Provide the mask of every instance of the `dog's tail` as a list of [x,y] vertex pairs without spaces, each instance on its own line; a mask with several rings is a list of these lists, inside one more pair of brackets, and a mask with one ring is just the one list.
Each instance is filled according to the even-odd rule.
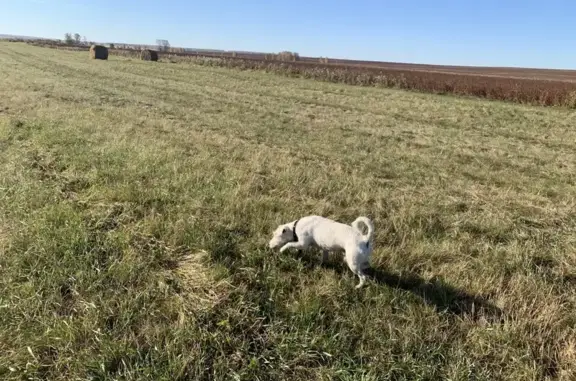
[[[372,240],[374,231],[374,226],[372,222],[369,218],[361,216],[362,217],[359,217],[351,224],[353,228],[359,232],[363,237],[366,241],[368,241]],[[365,235],[362,230],[360,225],[361,223],[365,225],[368,231]]]

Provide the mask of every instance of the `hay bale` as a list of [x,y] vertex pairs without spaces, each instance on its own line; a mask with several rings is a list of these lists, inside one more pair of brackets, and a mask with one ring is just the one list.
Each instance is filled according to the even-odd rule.
[[92,59],[96,59],[107,60],[108,58],[108,50],[106,47],[99,45],[92,45],[90,48],[90,56]]
[[141,52],[140,56],[141,60],[150,61],[158,61],[158,54],[156,51],[148,49],[143,49]]

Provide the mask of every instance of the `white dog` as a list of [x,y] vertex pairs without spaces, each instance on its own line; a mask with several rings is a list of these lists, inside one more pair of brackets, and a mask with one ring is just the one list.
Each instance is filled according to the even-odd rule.
[[[280,253],[290,248],[305,249],[311,246],[319,247],[323,252],[322,260],[326,261],[329,251],[344,250],[346,262],[351,271],[359,277],[360,281],[356,288],[362,287],[367,279],[363,270],[369,266],[369,260],[373,249],[372,242],[374,227],[370,219],[366,217],[359,217],[350,225],[343,224],[320,216],[307,216],[297,220],[277,227],[269,244],[271,250],[281,246]],[[367,228],[367,233],[363,234],[360,226],[362,222]]]

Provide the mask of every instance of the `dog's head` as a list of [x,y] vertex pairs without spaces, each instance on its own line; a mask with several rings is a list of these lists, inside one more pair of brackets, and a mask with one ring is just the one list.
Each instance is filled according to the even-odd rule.
[[287,243],[293,241],[294,234],[293,233],[293,227],[289,224],[285,224],[277,227],[273,234],[273,236],[269,243],[269,247],[272,249],[282,246]]

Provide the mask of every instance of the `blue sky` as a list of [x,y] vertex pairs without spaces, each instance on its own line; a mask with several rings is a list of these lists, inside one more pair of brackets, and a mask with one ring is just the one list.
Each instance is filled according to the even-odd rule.
[[168,39],[172,46],[237,50],[268,51],[293,50],[303,55],[406,62],[465,65],[576,68],[576,1],[488,0],[444,0],[432,1],[418,0],[394,1],[358,0],[354,1],[300,0],[281,1],[229,0],[196,1],[174,0],[153,1],[145,0],[0,0],[0,33],[62,38],[65,32],[77,32],[94,41],[154,44],[157,38]]

